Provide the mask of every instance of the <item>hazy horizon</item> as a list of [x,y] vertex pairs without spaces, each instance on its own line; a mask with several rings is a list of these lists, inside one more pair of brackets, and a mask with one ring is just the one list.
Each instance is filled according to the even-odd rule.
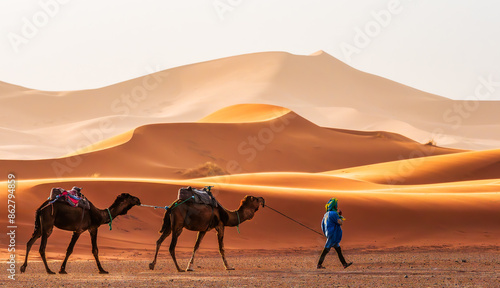
[[[219,0],[190,3],[167,1],[150,1],[138,3],[131,1],[111,1],[103,3],[95,1],[80,3],[69,1],[42,0],[26,2],[0,2],[0,34],[4,36],[0,42],[0,81],[35,89],[50,91],[77,90],[99,88],[170,68],[242,54],[271,51],[282,51],[294,54],[307,55],[322,50],[357,69],[387,78],[423,91],[454,99],[500,100],[500,54],[500,42],[496,36],[500,21],[495,15],[500,5],[493,1],[472,2],[466,1],[417,2],[401,0],[351,2],[337,1],[254,1],[250,2]],[[474,87],[486,81],[490,83],[491,93],[477,98]]]

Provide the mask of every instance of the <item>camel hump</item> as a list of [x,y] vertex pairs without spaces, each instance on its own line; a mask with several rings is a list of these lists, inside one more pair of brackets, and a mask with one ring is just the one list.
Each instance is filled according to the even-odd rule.
[[192,197],[194,203],[209,205],[214,207],[218,207],[217,201],[211,192],[207,189],[197,189],[193,188],[190,186],[186,187],[183,187],[179,189],[178,194],[178,199],[181,200],[187,200]]

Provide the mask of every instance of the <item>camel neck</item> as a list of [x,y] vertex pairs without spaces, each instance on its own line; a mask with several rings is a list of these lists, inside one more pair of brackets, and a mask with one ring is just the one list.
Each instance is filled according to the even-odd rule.
[[228,213],[228,220],[225,226],[234,227],[239,225],[247,219],[244,219],[244,214],[240,207],[236,210],[231,211],[227,211]]
[[[100,214],[102,219],[101,222],[101,224],[107,224],[111,222],[112,220],[118,216],[118,213],[117,213],[115,208],[110,208],[112,207],[103,210],[100,210]],[[111,215],[111,219],[110,217]]]

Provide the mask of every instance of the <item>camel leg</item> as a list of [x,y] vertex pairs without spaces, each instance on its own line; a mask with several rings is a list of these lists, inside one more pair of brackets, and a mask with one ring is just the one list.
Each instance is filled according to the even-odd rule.
[[224,226],[218,226],[216,228],[218,239],[219,247],[219,251],[223,261],[225,269],[228,270],[234,270],[234,268],[229,266],[226,260],[225,255],[223,240],[224,236]]
[[152,261],[149,265],[149,267],[153,271],[156,264],[158,253],[161,245],[164,240],[170,235],[171,231],[170,229],[165,231],[160,235],[160,236],[156,243],[156,250],[153,262]]
[[91,237],[92,247],[92,252],[96,261],[97,266],[100,274],[108,274],[108,272],[103,269],[100,263],[98,255],[97,238],[97,228],[90,228],[89,231]]
[[65,272],[65,267],[68,259],[71,254],[72,254],[73,250],[74,247],[77,241],[81,234],[82,233],[74,232],[70,243],[67,249],[67,252],[64,260],[61,266],[59,273],[62,274],[67,274],[66,270]]
[[194,260],[195,254],[198,249],[200,245],[202,240],[206,233],[206,231],[199,231],[197,235],[197,238],[196,243],[194,247],[193,253],[191,258],[186,269],[186,271],[194,271],[192,268],[193,263],[194,265]]
[[52,231],[52,228],[48,230],[50,231],[42,231],[42,237],[40,246],[39,251],[41,257],[45,267],[47,273],[50,274],[55,274],[55,272],[51,271],[50,268],[49,268],[46,260],[45,251],[48,238],[50,235]]
[[184,270],[181,270],[177,262],[175,254],[175,249],[177,242],[178,238],[180,235],[182,231],[182,227],[181,229],[177,229],[173,231],[172,236],[171,245],[170,243],[169,251],[176,267],[179,273],[180,272],[184,272]]
[[28,255],[32,246],[36,241],[37,239],[41,237],[42,233],[40,228],[39,228],[33,232],[31,239],[27,242],[26,247],[26,251],[25,260],[24,264],[20,267],[20,272],[23,273],[25,272],[27,266],[28,260]]

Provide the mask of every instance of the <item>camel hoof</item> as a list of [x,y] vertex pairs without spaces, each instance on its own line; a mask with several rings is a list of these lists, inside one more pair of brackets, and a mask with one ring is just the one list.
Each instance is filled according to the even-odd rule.
[[155,264],[154,263],[150,263],[149,265],[149,269],[152,270],[154,270]]
[[178,269],[178,272],[185,272],[185,270],[182,270]]
[[191,268],[188,268],[184,271],[188,272],[192,272],[195,271]]
[[104,270],[102,270],[98,272],[101,274],[108,274],[110,273]]
[[56,273],[50,270],[47,270],[47,273],[50,274],[56,274]]
[[226,270],[235,270],[235,268],[233,267],[227,267]]
[[62,270],[58,272],[60,273],[58,274],[66,274],[68,273],[64,270]]
[[25,267],[24,265],[20,267],[20,272],[23,273],[24,273],[26,269],[26,265]]

